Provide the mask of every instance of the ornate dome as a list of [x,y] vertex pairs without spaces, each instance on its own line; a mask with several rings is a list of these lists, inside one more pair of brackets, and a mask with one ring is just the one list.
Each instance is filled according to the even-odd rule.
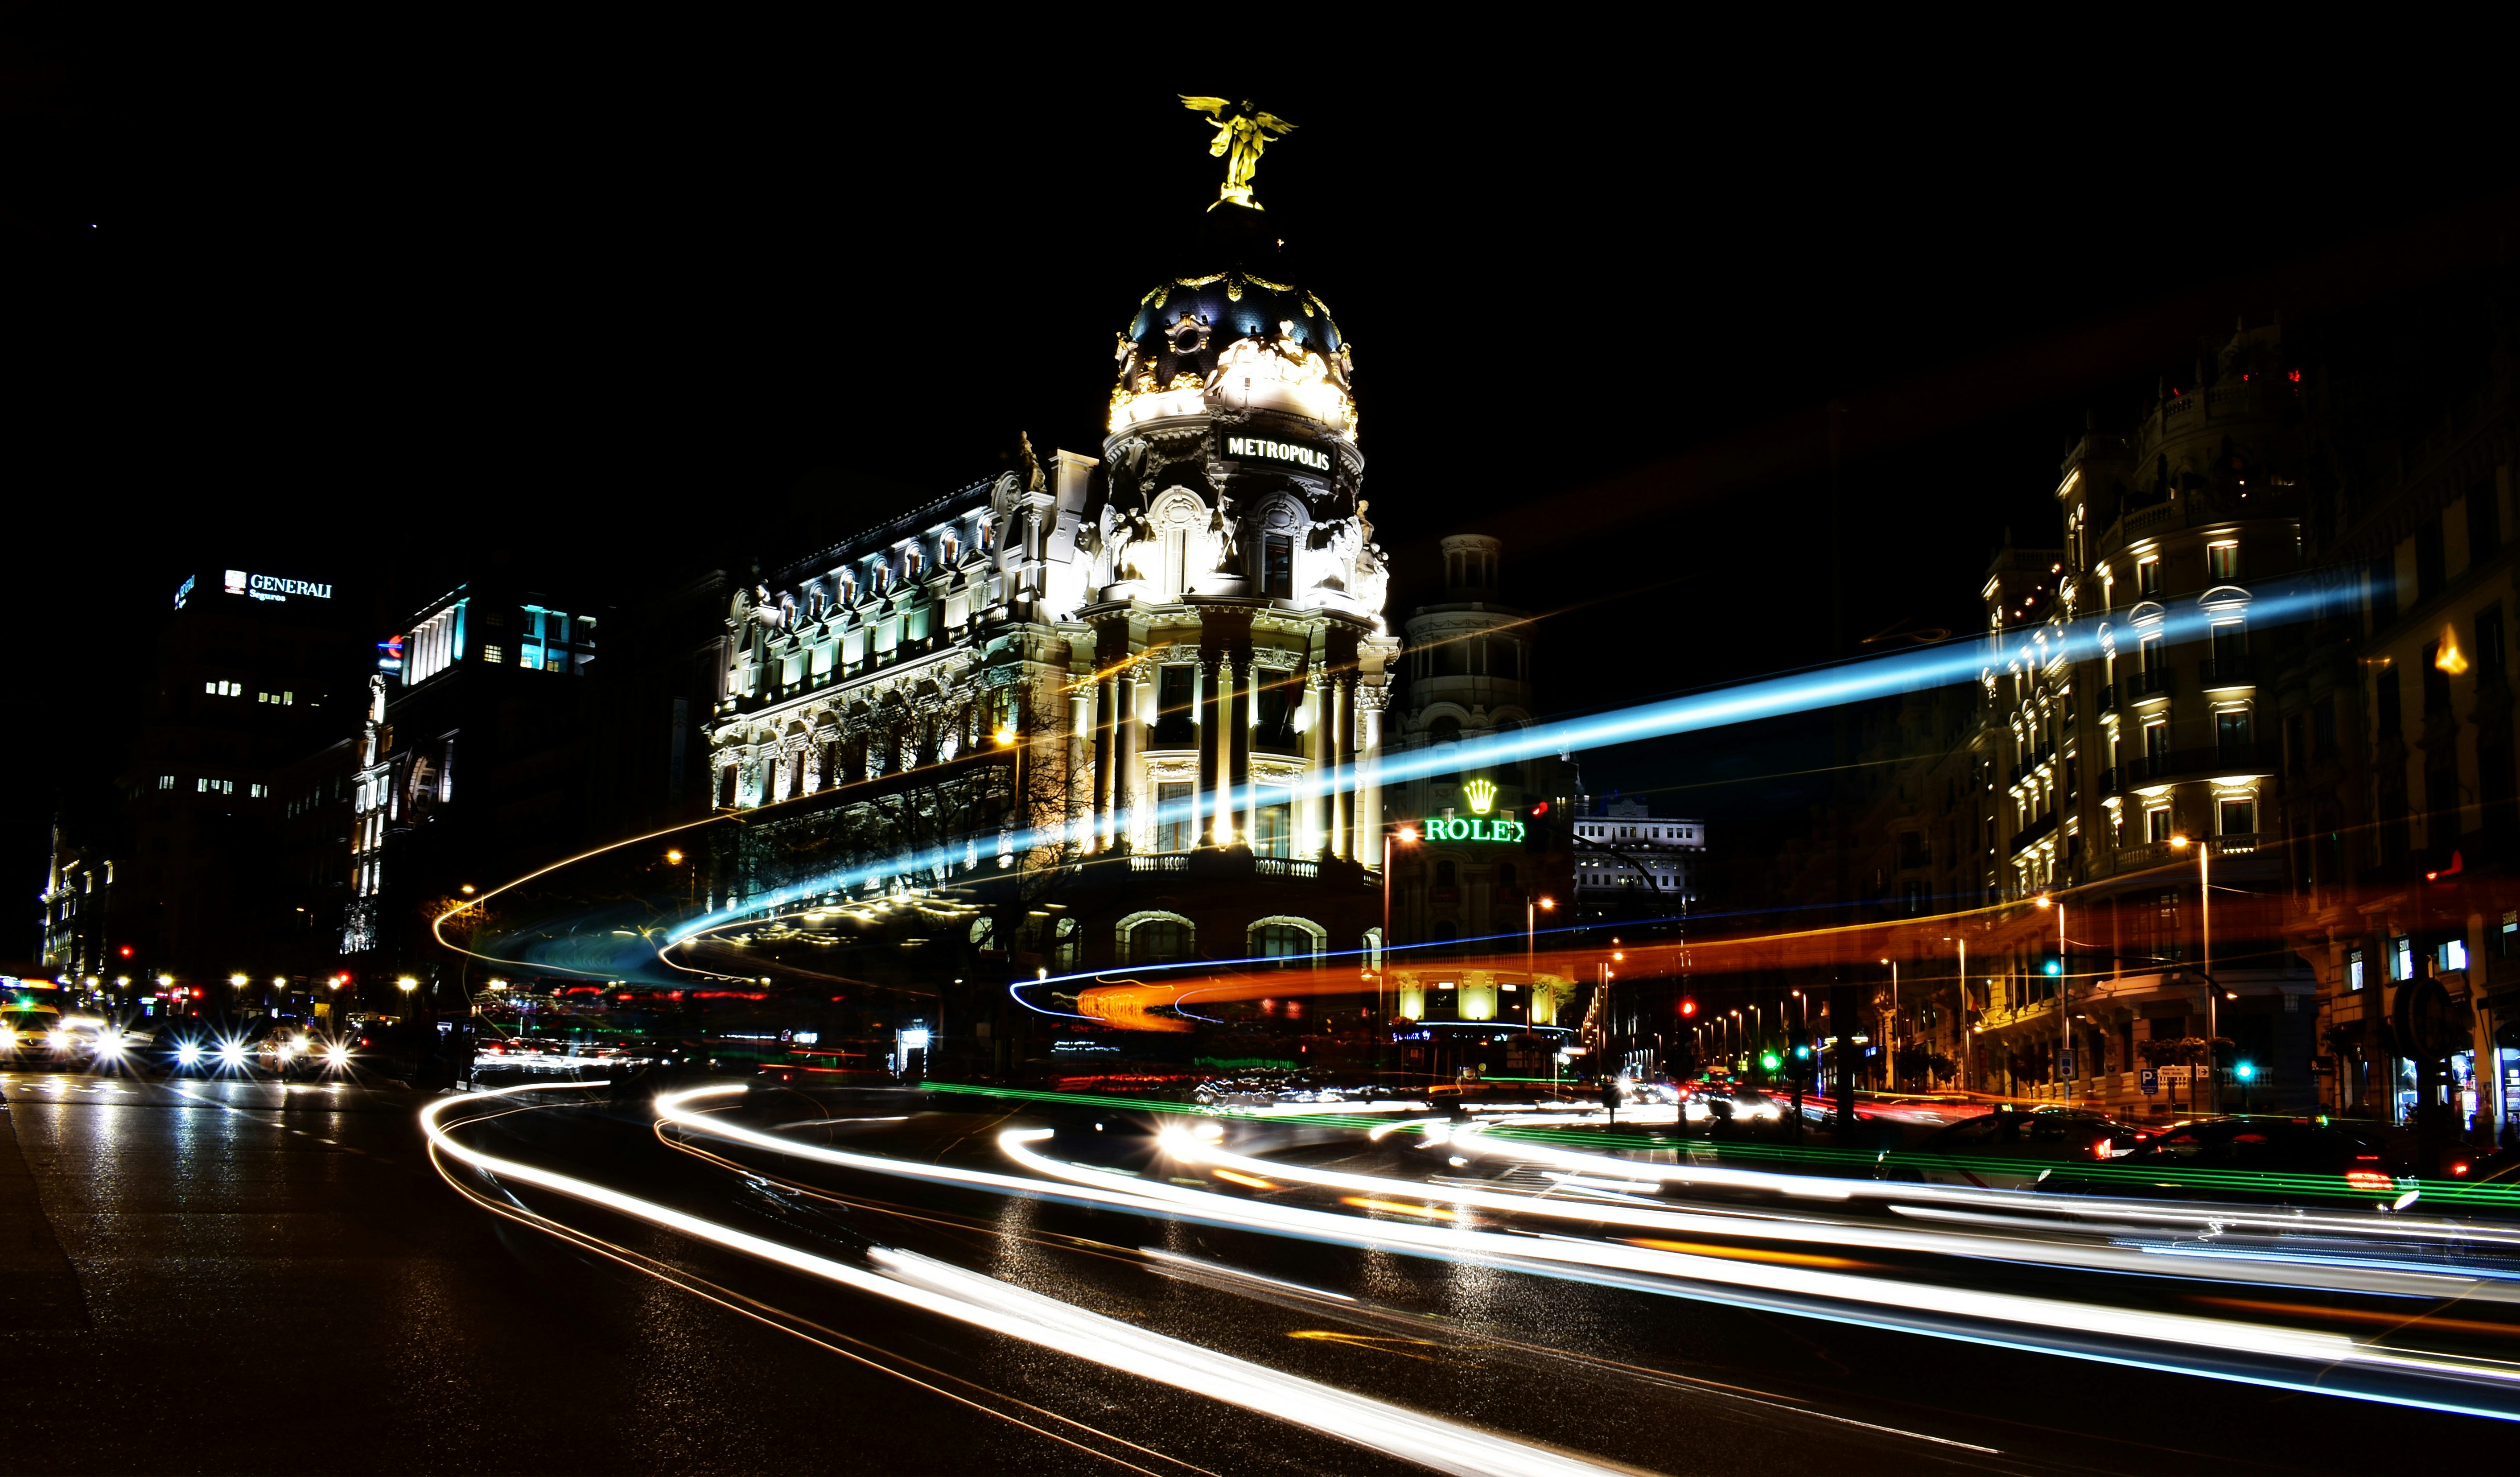
[[1326,304],[1303,289],[1235,268],[1209,275],[1168,279],[1148,291],[1115,346],[1116,368],[1108,430],[1115,432],[1152,419],[1205,413],[1209,392],[1223,390],[1229,404],[1242,404],[1238,388],[1248,388],[1252,408],[1272,408],[1315,421],[1336,435],[1353,438],[1356,419],[1351,394],[1352,356]]

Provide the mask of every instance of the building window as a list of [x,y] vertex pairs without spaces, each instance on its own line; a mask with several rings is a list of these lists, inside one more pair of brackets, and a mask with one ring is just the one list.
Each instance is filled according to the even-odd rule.
[[2363,952],[2358,948],[2348,951],[2347,960],[2347,983],[2350,992],[2359,992],[2363,989],[2364,983],[2363,975],[2364,963]]
[[2209,545],[2207,552],[2209,577],[2222,582],[2238,578],[2237,541],[2224,541]]
[[1293,581],[1292,538],[1287,535],[1271,534],[1264,537],[1263,550],[1263,597],[1291,599]]
[[2468,967],[2468,957],[2463,941],[2452,939],[2439,944],[2436,954],[2438,967],[2443,971],[2463,970]]
[[2408,936],[2397,936],[2390,941],[2391,953],[2391,979],[2402,982],[2413,978],[2413,958],[2411,940]]
[[1282,968],[1311,963],[1317,958],[1320,945],[1319,937],[1300,924],[1286,921],[1271,921],[1253,925],[1249,933],[1250,956],[1270,962],[1273,966]]
[[1251,839],[1253,853],[1258,856],[1283,858],[1291,856],[1292,838],[1292,802],[1287,799],[1265,799],[1270,794],[1284,794],[1283,790],[1263,790],[1264,801],[1256,807],[1255,827]]
[[257,783],[249,783],[249,798],[269,798],[270,790],[268,784]]
[[175,777],[168,775],[158,777],[158,788],[161,790],[172,790],[175,786]]
[[2520,957],[2520,911],[2504,911],[2496,935],[2498,956],[2504,958]]
[[1121,937],[1124,962],[1133,964],[1175,962],[1192,959],[1194,936],[1192,925],[1181,918],[1160,916],[1141,918],[1127,926]]
[[2166,843],[2172,835],[2170,809],[2166,806],[2148,808],[2145,812],[2146,841],[2150,843]]
[[2158,556],[2150,556],[2139,559],[2137,566],[2138,589],[2141,594],[2148,597],[2158,596],[2161,590],[2160,561]]
[[1183,852],[1192,849],[1195,828],[1192,798],[1193,784],[1188,782],[1161,782],[1156,784],[1156,849],[1161,852]]
[[2228,760],[2244,760],[2251,740],[2251,715],[2247,708],[2222,710],[2216,714],[2218,746],[2223,757]]
[[2256,832],[2254,800],[2224,800],[2219,803],[2221,833],[2227,835],[2247,835]]
[[488,644],[483,647],[481,654],[483,662],[493,664],[503,664],[505,659],[504,648],[500,645]]

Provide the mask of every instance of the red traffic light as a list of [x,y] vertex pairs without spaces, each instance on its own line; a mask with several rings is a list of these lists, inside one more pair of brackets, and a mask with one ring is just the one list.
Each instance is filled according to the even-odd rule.
[[1545,801],[1536,802],[1530,809],[1529,814],[1533,817],[1539,817],[1547,814],[1550,807],[1549,802]]
[[1697,1003],[1692,999],[1684,998],[1680,1006],[1680,1012],[1684,1017],[1695,1015],[1697,1009]]
[[134,952],[132,946],[120,946],[118,951],[121,958],[131,958]]

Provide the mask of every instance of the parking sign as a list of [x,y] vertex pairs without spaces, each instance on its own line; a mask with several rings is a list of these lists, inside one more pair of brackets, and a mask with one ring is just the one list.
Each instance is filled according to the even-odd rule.
[[2156,1096],[2159,1088],[2157,1068],[2145,1067],[2138,1071],[2138,1083],[2140,1092],[2146,1096]]

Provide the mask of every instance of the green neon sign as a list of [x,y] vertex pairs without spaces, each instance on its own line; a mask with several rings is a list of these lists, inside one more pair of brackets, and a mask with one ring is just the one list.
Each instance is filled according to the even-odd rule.
[[1524,824],[1516,820],[1471,817],[1460,819],[1431,818],[1419,823],[1424,836],[1431,841],[1520,842],[1526,836]]

